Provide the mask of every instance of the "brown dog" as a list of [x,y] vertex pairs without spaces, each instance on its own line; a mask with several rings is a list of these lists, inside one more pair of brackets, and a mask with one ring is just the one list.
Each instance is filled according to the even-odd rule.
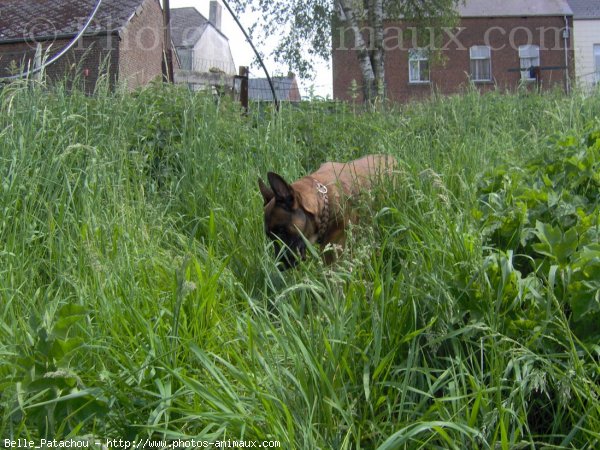
[[349,163],[326,162],[314,173],[289,184],[279,175],[272,172],[267,173],[270,188],[259,178],[259,187],[264,199],[264,210],[265,232],[274,243],[276,257],[281,255],[285,268],[295,266],[299,255],[303,260],[306,255],[306,240],[312,244],[317,243],[324,246],[329,243],[343,245],[346,224],[355,220],[351,211],[352,201],[361,191],[370,189],[374,180],[390,174],[396,163],[393,157],[386,155],[369,155]]

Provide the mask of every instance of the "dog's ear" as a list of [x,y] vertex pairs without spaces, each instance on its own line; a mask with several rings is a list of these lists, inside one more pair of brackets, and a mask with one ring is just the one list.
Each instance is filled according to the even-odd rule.
[[302,195],[302,192],[299,192],[298,200],[302,208],[307,212],[314,216],[318,215],[320,208],[318,198],[316,195]]
[[263,197],[264,202],[264,206],[265,205],[271,201],[271,200],[275,195],[272,189],[266,186],[266,185],[260,177],[258,181],[260,191]]
[[268,180],[275,197],[277,203],[287,208],[292,208],[294,201],[294,191],[292,187],[279,175],[272,172],[267,172]]

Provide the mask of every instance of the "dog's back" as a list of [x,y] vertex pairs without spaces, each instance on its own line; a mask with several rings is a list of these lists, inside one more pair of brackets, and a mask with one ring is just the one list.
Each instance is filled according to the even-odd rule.
[[362,189],[369,189],[373,183],[382,177],[387,177],[396,166],[396,161],[392,156],[383,154],[376,154],[374,155],[368,155],[356,160],[345,163],[333,162],[327,162],[321,165],[319,169],[311,175],[311,176],[327,185],[331,185],[341,190],[343,194],[348,196],[356,194]]

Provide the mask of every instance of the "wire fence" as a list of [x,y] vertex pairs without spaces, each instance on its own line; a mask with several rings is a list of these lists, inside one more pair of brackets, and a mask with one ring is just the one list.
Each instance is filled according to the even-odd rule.
[[591,87],[596,86],[600,84],[600,67],[599,70],[594,71],[581,74],[578,74],[576,77],[577,82],[580,86]]

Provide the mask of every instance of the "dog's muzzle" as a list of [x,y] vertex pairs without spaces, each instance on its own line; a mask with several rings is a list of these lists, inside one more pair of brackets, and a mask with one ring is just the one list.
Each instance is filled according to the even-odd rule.
[[275,240],[273,243],[276,259],[281,263],[280,268],[284,270],[295,267],[300,260],[306,259],[306,245],[303,239],[300,236],[288,244],[280,240]]

